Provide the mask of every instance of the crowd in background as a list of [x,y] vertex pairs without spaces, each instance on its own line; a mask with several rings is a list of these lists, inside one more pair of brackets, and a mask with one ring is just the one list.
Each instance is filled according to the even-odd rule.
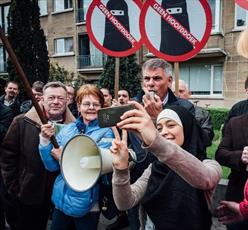
[[[171,64],[159,58],[154,58],[145,62],[142,67],[142,91],[131,99],[127,89],[119,89],[117,98],[113,98],[108,88],[99,89],[95,85],[85,84],[76,89],[71,85],[66,85],[60,82],[49,82],[45,84],[39,81],[33,83],[32,91],[48,123],[43,125],[35,109],[31,100],[20,102],[18,98],[19,84],[13,81],[8,82],[5,87],[5,94],[0,97],[0,142],[1,146],[0,161],[1,172],[0,185],[0,229],[37,229],[43,230],[47,228],[47,223],[50,217],[52,230],[83,229],[97,229],[100,213],[109,219],[117,218],[107,229],[120,229],[128,226],[132,230],[145,229],[180,230],[210,230],[212,223],[212,198],[222,174],[222,170],[220,164],[231,168],[225,201],[221,201],[215,212],[221,222],[227,225],[227,230],[248,229],[248,135],[246,125],[248,121],[248,100],[238,102],[231,110],[224,126],[222,140],[216,152],[216,160],[208,159],[206,149],[211,145],[214,135],[211,117],[208,111],[190,102],[190,89],[184,81],[180,80],[178,96],[175,95],[175,85],[173,81]],[[94,185],[86,191],[76,191],[66,183],[60,169],[60,162],[63,149],[68,141],[79,134],[84,134],[92,138],[99,148],[108,149],[113,161],[113,173],[102,175]],[[120,116],[121,121],[111,128],[99,128],[98,112],[101,108],[120,106],[132,103],[133,109]],[[247,46],[248,34],[247,29],[241,36],[238,46],[241,53],[245,56],[248,52]],[[136,160],[132,167],[129,167],[130,152],[135,152]],[[60,148],[54,148],[50,139],[54,135]],[[244,87],[248,89],[248,79]],[[62,127],[58,132],[56,126]]]

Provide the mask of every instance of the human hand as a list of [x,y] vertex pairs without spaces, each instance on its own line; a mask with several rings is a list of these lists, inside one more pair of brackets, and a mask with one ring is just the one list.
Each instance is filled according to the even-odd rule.
[[154,140],[156,137],[157,130],[156,129],[151,118],[142,105],[134,101],[130,101],[132,102],[128,103],[134,105],[136,109],[131,110],[124,113],[121,117],[122,121],[117,124],[119,128],[128,130],[135,131],[144,142],[146,145],[150,145]]
[[245,164],[248,165],[248,146],[245,146],[242,153],[241,157],[241,161]]
[[115,99],[113,99],[112,102],[112,106],[121,106],[121,104]]
[[51,154],[55,160],[59,161],[61,157],[62,153],[62,148],[54,148],[51,150]]
[[127,131],[123,129],[122,132],[122,141],[121,139],[118,131],[116,127],[112,127],[113,133],[114,131],[115,138],[112,143],[111,151],[112,155],[113,166],[117,169],[121,170],[126,169],[128,168],[129,162],[128,163],[129,155],[127,145]]
[[153,120],[155,120],[160,112],[163,110],[163,105],[161,100],[159,96],[155,94],[154,95],[150,92],[149,91],[145,91],[145,95],[143,97],[143,101],[144,107],[149,115],[150,115]]
[[220,204],[221,205],[217,207],[216,212],[218,219],[222,224],[228,224],[240,221],[242,221],[244,218],[240,211],[239,207],[239,203],[238,203],[231,201],[221,201]]
[[53,124],[49,123],[47,124],[42,124],[41,127],[41,135],[43,138],[50,139],[51,136],[55,135],[55,129]]

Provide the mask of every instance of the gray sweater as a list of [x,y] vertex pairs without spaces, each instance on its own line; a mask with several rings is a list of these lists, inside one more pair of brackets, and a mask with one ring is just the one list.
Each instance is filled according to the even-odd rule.
[[[210,209],[212,197],[215,189],[221,177],[222,171],[221,166],[214,160],[205,160],[202,162],[179,146],[170,141],[167,140],[157,133],[157,135],[154,141],[151,145],[146,147],[149,151],[153,153],[160,161],[164,163],[181,177],[192,186],[205,191],[204,193],[209,207]],[[151,164],[144,172],[143,174],[134,184],[130,185],[130,175],[128,169],[124,170],[120,170],[114,169],[112,184],[113,184],[113,194],[116,205],[120,210],[126,210],[132,208],[143,198],[148,184],[148,180],[150,176],[151,172]],[[144,226],[142,224],[143,220],[141,220],[141,230]]]

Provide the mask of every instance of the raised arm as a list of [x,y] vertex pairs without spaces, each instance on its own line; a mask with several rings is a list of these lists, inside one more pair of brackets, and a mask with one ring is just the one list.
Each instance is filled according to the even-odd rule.
[[120,128],[135,131],[143,140],[149,151],[153,153],[158,159],[169,167],[190,184],[195,187],[204,190],[210,190],[214,188],[218,183],[220,179],[222,171],[220,165],[216,161],[210,160],[202,162],[192,155],[177,145],[167,140],[160,135],[156,129],[150,117],[141,105],[135,102],[132,102],[137,109],[126,112],[122,117],[122,121],[118,125]]
[[116,138],[112,144],[111,150],[113,162],[113,167],[114,169],[112,181],[113,191],[113,196],[117,207],[121,210],[126,210],[131,208],[135,206],[140,200],[143,196],[146,190],[149,176],[150,176],[151,169],[149,167],[142,175],[134,184],[130,185],[130,175],[128,167],[129,164],[128,159],[129,157],[127,145],[127,134],[125,130],[123,130],[123,140],[121,140],[117,130],[115,128],[114,131]]

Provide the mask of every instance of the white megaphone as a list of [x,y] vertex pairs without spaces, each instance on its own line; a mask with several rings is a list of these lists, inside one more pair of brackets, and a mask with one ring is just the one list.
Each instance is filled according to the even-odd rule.
[[[64,147],[60,160],[61,172],[65,181],[70,188],[75,191],[82,192],[87,190],[94,186],[97,182],[100,176],[109,173],[113,171],[112,160],[112,155],[109,149],[105,149],[99,148],[93,139],[86,135],[80,135],[75,136],[68,141]],[[134,152],[132,152],[130,157],[136,160],[136,156]]]

